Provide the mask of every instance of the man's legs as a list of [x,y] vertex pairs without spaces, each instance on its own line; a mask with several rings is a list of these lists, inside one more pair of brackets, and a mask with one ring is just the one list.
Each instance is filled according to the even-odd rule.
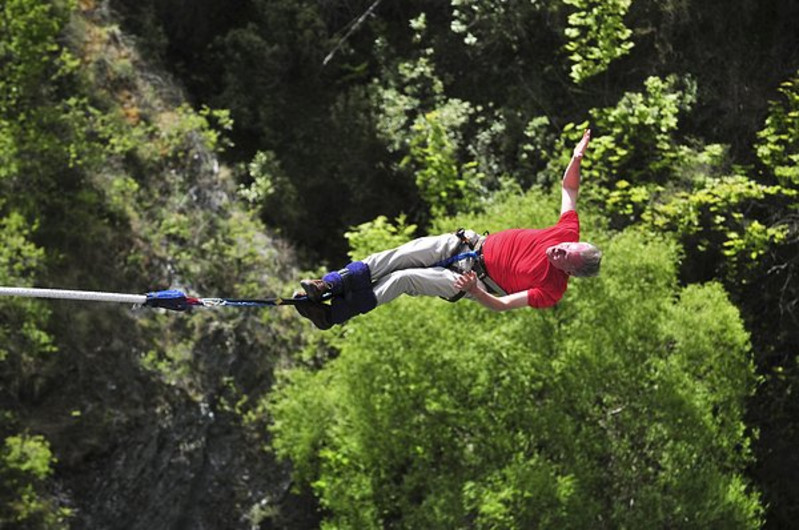
[[439,267],[430,267],[426,268],[413,268],[394,271],[385,276],[372,285],[377,301],[377,305],[385,304],[404,294],[411,296],[435,296],[450,299],[460,292],[455,288],[454,283],[458,276],[454,271]]
[[[413,240],[396,248],[376,253],[367,257],[363,261],[370,269],[373,282],[378,282],[385,276],[396,271],[414,268],[427,268],[453,255],[460,250],[463,243],[455,234],[444,234],[444,235],[424,237]],[[475,244],[479,236],[471,231],[466,231],[466,236]]]
[[[322,280],[302,280],[301,285],[312,300],[321,301],[326,292],[334,295],[331,306],[323,305],[325,319],[314,318],[299,312],[323,330],[330,323],[342,323],[353,316],[370,311],[377,305],[389,302],[401,294],[439,296],[449,299],[459,293],[454,284],[457,274],[447,269],[432,266],[460,251],[465,251],[469,249],[454,233],[445,235],[419,238],[396,248],[372,254],[361,262],[353,262],[340,271],[328,273]],[[474,245],[479,237],[472,231],[466,231],[466,236]]]
[[[383,277],[396,271],[414,268],[428,268],[460,251],[468,250],[465,244],[454,234],[418,238],[395,248],[370,255],[361,262],[354,262],[366,266],[370,280],[373,284],[379,282]],[[345,284],[349,274],[345,268],[340,271],[328,273],[323,279],[310,279],[300,281],[301,285],[312,300],[320,302],[326,293],[339,294],[341,290],[348,290]],[[472,231],[468,230],[464,234],[474,245],[480,237]]]
[[[373,291],[368,267],[362,262],[354,262],[347,265],[345,269],[328,273],[320,280],[309,280],[302,283],[309,299],[306,303],[300,303],[295,306],[300,315],[311,320],[316,327],[323,330],[328,329],[333,325],[345,322],[354,316],[368,312],[376,307],[377,301]],[[305,283],[324,285],[324,291],[317,292],[319,298],[314,300]],[[330,303],[324,303],[322,297],[329,294]]]

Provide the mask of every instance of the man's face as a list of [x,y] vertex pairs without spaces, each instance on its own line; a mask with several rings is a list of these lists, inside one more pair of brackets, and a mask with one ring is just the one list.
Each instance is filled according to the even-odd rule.
[[570,242],[568,243],[563,243],[547,248],[546,253],[548,259],[553,266],[571,275],[582,266],[583,262],[582,252],[592,248],[588,243]]

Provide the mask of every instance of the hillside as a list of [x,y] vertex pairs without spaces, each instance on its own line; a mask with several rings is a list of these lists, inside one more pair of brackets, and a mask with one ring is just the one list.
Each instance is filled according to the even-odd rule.
[[[97,303],[3,299],[2,433],[7,445],[2,468],[4,479],[2,525],[31,528],[240,528],[269,514],[274,524],[295,526],[315,516],[306,501],[290,493],[289,468],[264,451],[267,440],[263,416],[251,417],[251,404],[272,385],[273,370],[305,342],[303,326],[290,308],[265,310],[197,310],[183,314]],[[4,284],[137,293],[174,287],[195,295],[244,297],[283,294],[297,274],[291,247],[267,231],[242,204],[228,170],[217,158],[225,126],[216,113],[192,110],[170,77],[142,61],[131,38],[122,32],[104,6],[85,1],[72,13],[60,2],[34,10],[25,2],[11,2],[4,10],[20,22],[3,38],[21,45],[34,38],[47,63],[44,69],[26,69],[24,61],[5,69],[18,75],[16,100],[4,97],[3,133],[6,161],[15,152],[14,170],[3,175],[3,235],[7,250],[2,255]]]
[[5,0],[0,21],[0,284],[138,293],[175,287],[196,296],[258,297],[292,292],[298,279],[419,236],[469,227],[479,232],[554,224],[561,176],[584,129],[592,128],[591,145],[583,161],[579,208],[582,235],[607,252],[599,279],[571,281],[565,297],[552,309],[494,314],[470,303],[406,298],[323,333],[288,308],[167,312],[112,305],[0,298],[0,526],[28,528],[401,528],[786,528],[799,518],[799,405],[794,398],[799,380],[799,221],[796,198],[799,191],[799,4],[792,0],[713,2],[698,0],[334,0]]

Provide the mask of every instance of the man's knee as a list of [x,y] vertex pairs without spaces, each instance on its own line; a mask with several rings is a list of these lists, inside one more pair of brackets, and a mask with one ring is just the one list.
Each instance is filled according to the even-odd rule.
[[454,279],[448,273],[443,271],[439,274],[432,274],[429,270],[421,271],[413,269],[394,272],[389,280],[393,282],[393,288],[402,293],[411,296],[435,296],[449,298],[458,292],[454,285]]
[[420,279],[413,269],[407,269],[393,272],[390,279],[401,292],[410,296],[415,296],[422,294],[420,289],[421,285]]

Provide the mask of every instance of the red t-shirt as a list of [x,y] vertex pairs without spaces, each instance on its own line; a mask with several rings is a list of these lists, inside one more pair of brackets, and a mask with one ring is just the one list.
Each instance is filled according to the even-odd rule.
[[544,229],[509,229],[488,236],[483,246],[483,251],[486,270],[490,277],[504,290],[509,294],[527,290],[528,306],[542,308],[552,306],[560,300],[567,288],[568,274],[551,265],[545,253],[546,249],[559,243],[579,241],[579,219],[576,211],[570,210],[561,215],[559,222],[555,225]]

